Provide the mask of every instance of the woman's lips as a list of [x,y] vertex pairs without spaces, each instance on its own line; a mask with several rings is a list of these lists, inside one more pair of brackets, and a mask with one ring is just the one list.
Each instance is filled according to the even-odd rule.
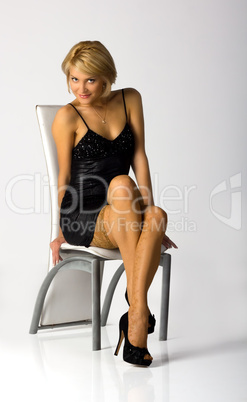
[[86,95],[80,95],[79,94],[80,98],[85,99],[89,98],[90,94]]

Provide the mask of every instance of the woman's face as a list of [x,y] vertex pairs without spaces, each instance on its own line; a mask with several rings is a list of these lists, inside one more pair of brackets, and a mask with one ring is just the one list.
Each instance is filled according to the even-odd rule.
[[81,105],[87,106],[95,103],[99,99],[102,94],[104,82],[102,78],[98,76],[90,76],[79,71],[74,67],[70,67],[70,73],[69,80],[71,89],[73,93]]

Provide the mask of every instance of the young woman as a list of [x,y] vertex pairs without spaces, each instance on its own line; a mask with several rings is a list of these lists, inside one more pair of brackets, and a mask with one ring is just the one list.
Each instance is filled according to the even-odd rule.
[[[58,197],[60,209],[60,228],[59,235],[51,244],[54,265],[61,260],[59,253],[60,246],[64,241],[76,245],[104,247],[108,249],[119,248],[125,267],[127,279],[126,299],[130,305],[129,310],[120,320],[120,338],[115,354],[117,354],[123,338],[125,336],[124,360],[130,363],[149,366],[153,360],[147,348],[147,336],[154,331],[155,320],[147,307],[147,293],[159,264],[161,243],[168,248],[177,247],[165,234],[167,222],[167,215],[162,209],[154,205],[149,167],[144,144],[144,123],[141,96],[137,90],[130,88],[112,91],[110,86],[115,82],[117,74],[114,62],[108,50],[99,41],[83,41],[72,47],[62,64],[63,71],[66,75],[68,88],[76,97],[71,103],[63,107],[57,112],[52,129],[57,148],[59,168],[58,187]],[[130,165],[134,172],[137,184],[128,176]]]

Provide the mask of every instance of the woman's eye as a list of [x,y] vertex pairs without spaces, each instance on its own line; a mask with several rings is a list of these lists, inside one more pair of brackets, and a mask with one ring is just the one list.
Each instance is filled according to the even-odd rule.
[[77,82],[79,80],[77,78],[73,77],[71,77],[72,81]]
[[95,81],[95,79],[88,79],[89,84],[90,83],[94,83]]

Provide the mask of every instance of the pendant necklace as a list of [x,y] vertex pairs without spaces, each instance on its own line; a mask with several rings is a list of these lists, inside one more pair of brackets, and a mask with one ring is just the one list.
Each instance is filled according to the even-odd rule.
[[105,120],[106,116],[107,108],[107,104],[106,102],[106,107],[104,115],[104,117],[101,116],[93,106],[92,107],[97,115],[99,116],[103,124],[105,124],[108,122]]

